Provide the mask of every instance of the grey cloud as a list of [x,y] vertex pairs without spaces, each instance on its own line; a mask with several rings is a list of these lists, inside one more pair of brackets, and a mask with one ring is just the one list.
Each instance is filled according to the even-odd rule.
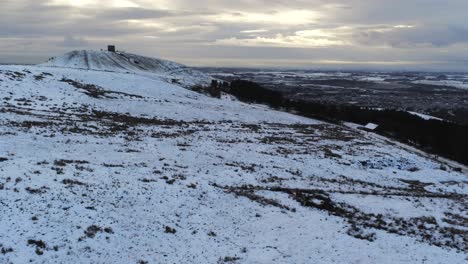
[[410,28],[395,29],[385,32],[381,32],[377,30],[366,30],[355,34],[354,37],[359,43],[366,45],[389,45],[396,48],[409,48],[427,45],[435,47],[444,47],[460,43],[468,43],[468,28],[466,27],[455,25],[448,25],[444,26],[440,25],[423,25]]
[[84,38],[80,37],[75,37],[70,35],[66,35],[68,36],[65,36],[63,41],[57,44],[60,46],[73,48],[86,46],[88,43]]
[[142,8],[134,7],[128,8],[114,8],[100,11],[95,14],[98,18],[102,19],[111,20],[120,20],[139,19],[137,20],[144,19],[154,19],[172,16],[177,16],[187,15],[186,12],[173,11],[167,10],[159,10]]
[[[428,61],[444,61],[462,69],[466,66],[468,50],[468,23],[466,16],[468,1],[464,0],[271,0],[202,0],[198,1],[186,0],[167,1],[168,6],[159,5],[156,0],[132,0],[141,7],[118,8],[102,5],[97,8],[47,5],[47,1],[21,0],[0,0],[0,61],[18,55],[18,61],[25,62],[28,55],[32,63],[74,48],[101,48],[108,42],[115,43],[128,51],[205,65],[212,63],[232,61],[240,66],[246,66],[277,60],[292,66],[320,60],[367,61],[413,60],[424,64]],[[334,34],[323,38],[331,40],[345,40],[347,47],[311,47],[307,48],[289,47],[238,47],[215,45],[217,40],[234,38],[242,41],[258,37],[273,38],[279,35],[286,38],[304,30],[320,30]],[[265,23],[258,19],[246,21],[246,14],[280,16],[282,11],[314,11],[320,16],[316,21],[305,23],[280,23],[274,19]],[[392,28],[398,25],[414,25],[414,28]],[[218,19],[227,15],[238,19]],[[27,46],[28,53],[21,52]],[[345,27],[350,29],[340,30]]]

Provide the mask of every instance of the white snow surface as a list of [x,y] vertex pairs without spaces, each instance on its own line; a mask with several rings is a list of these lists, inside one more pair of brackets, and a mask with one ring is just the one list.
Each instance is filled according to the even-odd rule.
[[425,120],[437,120],[442,121],[443,119],[432,116],[425,114],[423,114],[416,112],[409,111],[407,112],[413,115],[415,115]]
[[416,80],[418,81],[413,81],[413,83],[426,84],[430,85],[445,86],[449,86],[454,87],[460,89],[468,89],[468,82],[459,80]]
[[467,176],[421,154],[411,152],[372,134],[236,101],[211,98],[169,83],[167,75],[148,74],[148,68],[141,72],[132,63],[116,66],[110,72],[104,58],[89,61],[89,66],[83,67],[82,56],[72,57],[66,59],[60,58],[40,66],[0,66],[0,263],[467,263]]
[[380,125],[372,123],[368,123],[366,126],[363,127],[370,130],[374,130]]

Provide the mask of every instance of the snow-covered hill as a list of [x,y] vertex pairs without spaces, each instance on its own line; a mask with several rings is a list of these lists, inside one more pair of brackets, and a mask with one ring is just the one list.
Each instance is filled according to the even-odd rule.
[[[45,66],[0,66],[0,263],[401,263],[466,263],[468,220],[466,203],[468,180],[466,176],[421,154],[403,149],[399,145],[365,132],[308,119],[258,106],[207,97],[137,70],[129,71],[131,63],[111,73],[108,67],[92,66],[80,69],[47,66],[70,66],[71,58],[60,64],[57,59]],[[89,65],[109,64],[100,58]]]
[[170,61],[142,56],[124,52],[114,52],[86,50],[72,51],[61,56],[51,58],[40,66],[82,69],[100,71],[106,71],[132,73],[158,78],[170,82],[175,82],[180,85],[187,87],[191,87],[197,85],[208,85],[212,79],[210,76],[180,64]]

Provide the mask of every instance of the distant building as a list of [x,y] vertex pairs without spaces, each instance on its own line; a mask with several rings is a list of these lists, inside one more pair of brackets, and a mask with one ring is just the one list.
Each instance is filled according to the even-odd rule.
[[115,45],[108,45],[108,51],[111,52],[116,52]]
[[379,125],[372,123],[368,123],[365,127],[364,125],[364,129],[369,131],[373,131],[373,130],[377,129],[377,128]]

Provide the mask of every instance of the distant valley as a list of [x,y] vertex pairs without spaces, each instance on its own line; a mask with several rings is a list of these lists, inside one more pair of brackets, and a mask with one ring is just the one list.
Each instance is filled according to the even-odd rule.
[[229,81],[239,79],[254,81],[269,89],[280,92],[288,98],[308,101],[342,105],[349,105],[373,108],[390,109],[411,111],[435,116],[447,120],[468,124],[468,73],[393,72],[350,72],[328,71],[296,70],[272,70],[217,68],[202,68],[203,71],[223,80]]

